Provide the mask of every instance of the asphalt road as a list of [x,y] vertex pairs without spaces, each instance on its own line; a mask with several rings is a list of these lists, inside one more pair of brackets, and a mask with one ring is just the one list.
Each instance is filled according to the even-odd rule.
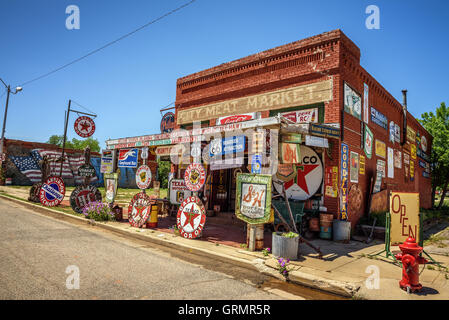
[[[308,296],[284,291],[282,285],[275,283],[267,277],[249,270],[199,257],[189,253],[157,246],[133,239],[128,239],[90,225],[76,225],[41,215],[19,204],[0,198],[0,299],[177,299],[262,299],[302,299]],[[76,275],[76,270],[79,270],[79,289],[67,289],[67,278]],[[71,278],[68,282],[69,286],[76,286],[76,282]]]

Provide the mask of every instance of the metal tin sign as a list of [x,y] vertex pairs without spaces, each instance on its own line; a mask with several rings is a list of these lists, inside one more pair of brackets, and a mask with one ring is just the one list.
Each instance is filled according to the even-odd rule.
[[148,160],[148,147],[143,147],[141,151],[141,155],[142,159],[146,160],[147,158]]
[[406,134],[407,140],[408,140],[413,143],[417,142],[416,141],[416,131],[414,130],[409,126],[407,126],[406,129]]
[[280,114],[285,118],[295,123],[318,123],[318,108],[313,108],[311,109],[306,109],[289,112],[284,113]]
[[242,173],[237,175],[236,184],[237,182],[237,190],[235,210],[237,218],[238,218],[250,224],[257,224],[266,223],[269,221],[271,212],[271,193],[272,175],[244,174]]
[[82,177],[94,177],[96,176],[96,172],[94,167],[92,165],[88,164],[83,164],[85,165],[81,165],[78,169],[78,175]]
[[369,87],[365,82],[364,84],[364,92],[363,99],[364,97],[363,104],[363,120],[367,125],[369,122]]
[[251,165],[251,173],[261,174],[262,162],[262,155],[254,155],[252,156]]
[[215,139],[211,141],[210,148],[210,155],[211,157],[228,154],[244,152],[245,148],[245,144],[246,138],[243,134],[239,136],[235,136],[221,139]]
[[371,107],[371,121],[378,125],[386,130],[387,130],[388,126],[388,121],[386,116],[377,110],[373,107]]
[[364,148],[365,153],[368,159],[371,159],[372,155],[373,141],[373,134],[367,125],[365,125],[365,129]]
[[361,98],[359,94],[358,94],[350,87],[345,83],[344,84],[344,111],[352,115],[358,119],[361,120]]
[[181,204],[184,200],[192,195],[192,191],[189,190],[186,185],[184,180],[182,179],[171,179],[169,183],[169,199],[171,204]]
[[256,118],[258,113],[254,112],[252,113],[247,113],[236,115],[227,116],[218,118],[216,124],[218,125],[222,125],[240,122],[257,119]]
[[386,158],[386,144],[383,142],[379,140],[375,139],[375,152],[377,156],[384,158]]
[[136,174],[136,184],[139,189],[146,189],[150,186],[152,179],[152,174],[150,168],[146,165],[142,165],[137,169]]
[[39,197],[41,204],[48,207],[52,207],[56,206],[60,204],[64,198],[65,194],[65,186],[63,180],[59,177],[51,176],[44,182],[40,190]]
[[200,164],[196,163],[191,163],[187,168],[185,172],[184,180],[186,185],[188,189],[194,192],[199,191],[203,186],[205,182],[206,175],[204,167]]
[[144,192],[140,192],[135,195],[132,199],[128,207],[128,216],[129,222],[131,226],[139,228],[143,226],[147,221],[150,214],[152,201],[150,197],[146,194]]
[[163,118],[162,118],[160,127],[161,131],[161,133],[169,133],[173,131],[175,127],[175,114],[171,112],[167,112],[169,113],[164,114]]
[[75,132],[80,136],[84,138],[85,138],[89,137],[93,135],[95,131],[95,122],[90,118],[86,116],[80,116],[75,120],[74,127]]
[[296,177],[297,173],[296,165],[290,164],[278,164],[277,168],[276,177],[280,180],[281,180],[285,182],[292,180]]
[[347,145],[341,142],[341,176],[340,209],[341,213],[340,214],[340,220],[347,220],[348,209],[347,205],[348,201],[348,195],[349,161],[349,149]]
[[[284,187],[285,185],[286,194],[289,199],[300,200],[306,200],[313,196],[319,189],[323,181],[323,166],[320,158],[316,152],[312,148],[302,145],[300,147],[300,161],[295,164],[297,172],[296,178],[289,181],[285,182]],[[276,176],[273,180],[273,182],[276,189],[280,194],[282,191],[282,182]]]
[[119,174],[120,173],[117,172],[113,173],[105,173],[104,175],[105,195],[106,202],[111,203],[113,203],[115,199],[117,193],[118,183],[118,178]]
[[288,143],[281,143],[281,163],[299,163],[301,158],[300,144]]
[[396,126],[394,122],[392,121],[390,121],[389,132],[389,141],[394,143],[395,141],[395,132]]
[[350,182],[354,183],[358,183],[359,167],[359,154],[351,151],[350,156]]
[[70,196],[70,204],[73,210],[78,213],[82,213],[84,207],[91,202],[100,201],[102,200],[102,196],[100,191],[96,187],[92,185],[85,186],[77,186],[73,191]]
[[309,133],[316,135],[325,137],[338,138],[340,137],[340,129],[324,125],[314,124],[310,123],[312,124],[309,124]]
[[421,136],[421,148],[423,152],[427,152],[427,140],[425,136],[423,136],[425,135]]
[[112,173],[113,171],[113,160],[112,158],[102,157],[101,159],[101,163],[100,172],[103,173]]
[[185,238],[192,239],[196,238],[200,236],[205,224],[206,218],[205,210],[204,206],[201,201],[198,197],[189,197],[183,201],[178,211],[177,218],[177,227],[179,231],[181,236]]
[[138,157],[138,150],[139,149],[136,148],[132,149],[123,149],[119,150],[118,165],[118,167],[136,168],[137,167]]

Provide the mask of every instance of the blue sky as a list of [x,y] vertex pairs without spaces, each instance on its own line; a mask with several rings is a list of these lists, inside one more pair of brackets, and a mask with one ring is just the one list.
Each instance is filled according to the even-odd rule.
[[[176,79],[183,76],[280,45],[339,28],[361,48],[361,63],[398,101],[402,101],[401,89],[407,88],[409,110],[416,118],[426,111],[432,111],[443,101],[449,103],[448,73],[449,29],[449,1],[414,1],[344,0],[340,1],[238,0],[198,0],[191,5],[90,57],[48,77],[24,86],[23,92],[11,96],[6,131],[6,138],[45,142],[51,134],[63,134],[64,112],[67,108],[68,99],[72,99],[98,114],[96,121],[97,129],[95,136],[105,148],[105,139],[159,133],[160,119],[159,109],[175,101]],[[134,0],[121,1],[115,0],[32,0],[24,1],[0,0],[0,30],[2,30],[0,52],[0,78],[14,87],[79,57],[187,2],[179,0],[154,1]],[[380,30],[369,30],[365,27],[366,7],[372,4],[380,8]],[[80,30],[68,30],[65,25],[67,5],[76,4],[80,10]],[[71,114],[68,138],[78,137],[72,127],[77,114]],[[2,119],[6,98],[0,86],[0,115]]]

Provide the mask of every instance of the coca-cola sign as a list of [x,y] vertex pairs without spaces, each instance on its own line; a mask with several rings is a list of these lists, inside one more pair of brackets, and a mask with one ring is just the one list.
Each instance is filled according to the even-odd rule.
[[246,114],[242,114],[227,116],[218,118],[216,125],[222,125],[240,122],[256,119],[257,113],[244,113]]

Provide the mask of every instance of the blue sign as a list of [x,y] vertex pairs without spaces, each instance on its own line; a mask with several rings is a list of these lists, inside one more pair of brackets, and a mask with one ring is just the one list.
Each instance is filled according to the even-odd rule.
[[240,136],[236,136],[222,139],[215,139],[211,142],[210,147],[210,157],[234,153],[244,152],[245,148],[246,137],[243,135]]
[[251,169],[251,173],[261,174],[262,163],[262,159],[261,155],[254,155],[252,156]]
[[385,115],[384,115],[375,109],[376,108],[371,107],[371,121],[380,126],[386,130],[387,130],[388,126],[388,121]]
[[136,148],[132,149],[123,149],[119,150],[118,165],[118,167],[132,168],[136,168],[137,166],[138,154],[138,150],[139,149]]

